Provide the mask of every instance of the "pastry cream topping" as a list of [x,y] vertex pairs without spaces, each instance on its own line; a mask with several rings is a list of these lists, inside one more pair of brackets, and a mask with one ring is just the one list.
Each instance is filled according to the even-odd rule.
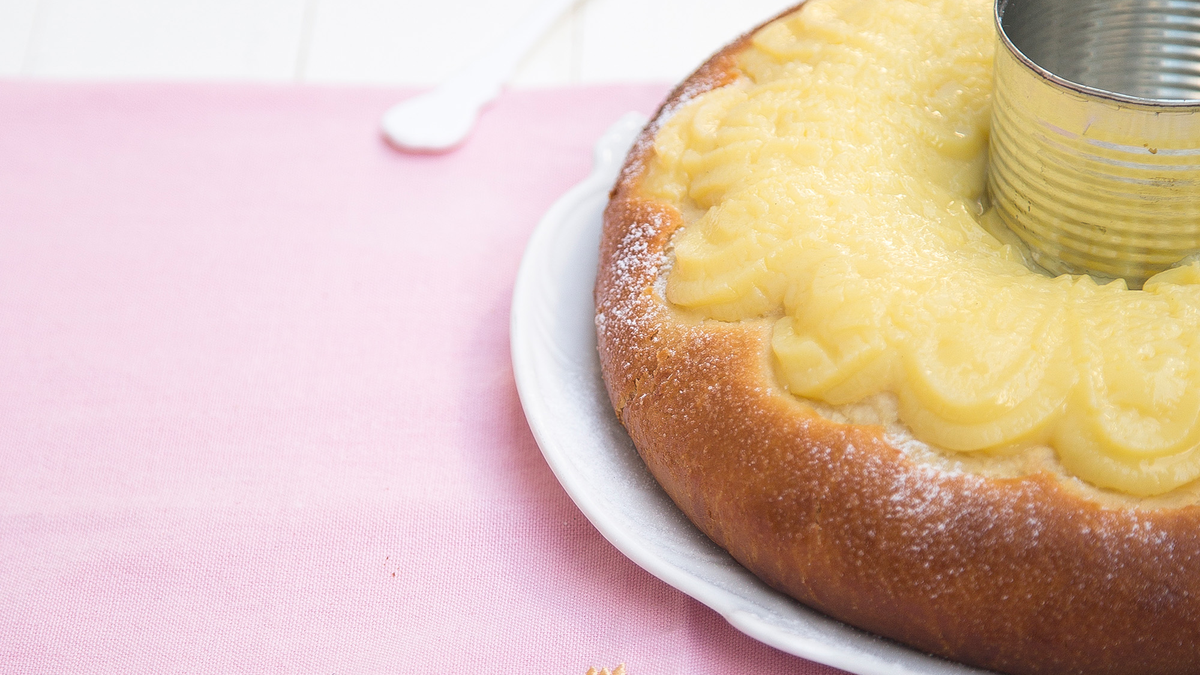
[[1048,443],[1069,472],[1095,485],[1138,495],[1160,494],[1200,477],[1200,264],[1176,268],[1152,277],[1142,291],[1129,291],[1121,281],[1098,286],[1090,277],[1050,277],[1029,269],[1020,251],[988,232],[1001,232],[983,209],[994,41],[990,0],[810,0],[802,9],[759,30],[738,62],[744,78],[697,98],[674,114],[655,139],[656,158],[644,184],[653,196],[681,206],[687,225],[677,238],[666,292],[671,303],[720,321],[773,317],[772,347],[781,382],[794,394],[837,406],[883,392],[895,394],[901,417],[919,439],[951,451],[1001,451]]

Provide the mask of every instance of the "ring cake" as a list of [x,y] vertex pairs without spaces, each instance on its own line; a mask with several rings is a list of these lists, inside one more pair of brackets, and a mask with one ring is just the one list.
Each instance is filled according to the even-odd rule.
[[767,584],[837,619],[946,658],[1006,673],[1200,673],[1200,279],[1200,265],[1180,265],[1149,279],[1143,289],[1039,271],[987,205],[986,181],[994,32],[991,2],[984,0],[811,0],[724,48],[674,91],[632,149],[605,214],[596,296],[599,351],[611,402],[655,478],[693,523]]

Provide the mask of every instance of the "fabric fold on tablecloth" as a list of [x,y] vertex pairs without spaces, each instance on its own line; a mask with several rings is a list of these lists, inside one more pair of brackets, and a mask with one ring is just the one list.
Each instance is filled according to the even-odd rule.
[[0,671],[25,673],[302,672],[441,674],[475,672],[579,673],[624,662],[629,675],[837,672],[770,649],[738,633],[711,611],[641,570],[604,541],[568,499],[539,453],[519,406],[509,360],[508,317],[513,280],[525,242],[545,209],[589,171],[593,140],[628,109],[651,113],[666,92],[664,86],[616,86],[507,93],[485,113],[474,136],[458,152],[440,156],[401,155],[381,142],[376,121],[403,93],[387,90],[236,85],[6,83],[0,90]]

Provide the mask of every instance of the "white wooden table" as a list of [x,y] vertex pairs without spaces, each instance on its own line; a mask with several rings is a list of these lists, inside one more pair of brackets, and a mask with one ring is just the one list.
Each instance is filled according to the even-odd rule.
[[[0,0],[0,77],[81,80],[221,80],[423,86],[437,82],[493,43],[534,6],[536,0],[109,0]],[[789,6],[795,0],[580,0],[527,58],[512,84],[518,88],[611,82],[671,82],[680,79],[726,41]]]

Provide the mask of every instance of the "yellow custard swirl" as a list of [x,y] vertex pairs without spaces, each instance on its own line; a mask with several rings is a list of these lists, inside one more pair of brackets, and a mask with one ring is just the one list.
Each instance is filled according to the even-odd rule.
[[776,316],[771,343],[783,386],[798,396],[840,406],[888,391],[898,399],[900,417],[920,440],[954,451],[994,451],[1039,444],[1053,446],[1067,471],[1097,486],[1145,496],[1164,493],[1200,476],[1200,265],[1175,268],[1150,279],[1143,291],[1127,291],[1122,281],[1100,286],[1087,277],[1050,277],[1030,270],[1019,251],[997,239],[991,213],[983,213],[994,42],[990,0],[810,0],[801,10],[761,28],[738,62],[744,78],[699,97],[675,113],[655,139],[656,157],[644,183],[654,197],[680,206],[687,224],[677,239],[666,291],[670,302],[721,322]]

